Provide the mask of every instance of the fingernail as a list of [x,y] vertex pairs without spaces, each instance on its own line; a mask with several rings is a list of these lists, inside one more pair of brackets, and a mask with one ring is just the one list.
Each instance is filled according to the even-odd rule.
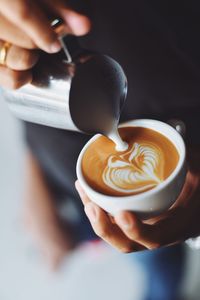
[[119,219],[120,223],[121,226],[125,229],[131,229],[133,226],[133,222],[132,218],[128,215],[121,215]]
[[61,45],[59,41],[54,42],[52,45],[51,43],[50,49],[51,53],[56,53],[60,51],[61,49]]
[[95,223],[97,220],[97,212],[95,207],[92,203],[88,203],[85,207],[85,212],[87,216],[92,223]]

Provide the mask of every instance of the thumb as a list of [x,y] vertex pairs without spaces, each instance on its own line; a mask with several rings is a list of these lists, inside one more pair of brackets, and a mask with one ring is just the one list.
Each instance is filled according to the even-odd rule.
[[82,35],[86,34],[90,31],[91,25],[91,23],[88,17],[78,13],[72,10],[68,9],[64,9],[59,13],[61,14],[63,19],[66,23],[74,35]]

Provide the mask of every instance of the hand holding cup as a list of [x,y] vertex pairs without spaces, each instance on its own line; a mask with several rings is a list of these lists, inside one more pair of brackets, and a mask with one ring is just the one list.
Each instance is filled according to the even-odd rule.
[[158,216],[144,221],[137,217],[135,213],[127,211],[122,211],[116,214],[114,218],[109,216],[106,212],[88,198],[88,197],[78,181],[76,183],[76,187],[82,200],[86,214],[96,234],[116,249],[124,253],[128,253],[147,249],[150,250],[156,249],[165,246],[167,246],[182,242],[189,238],[199,236],[200,234],[200,224],[199,220],[200,208],[200,204],[199,200],[200,194],[200,174],[188,172],[183,190],[174,205],[167,211]]
[[[143,126],[154,130],[162,134],[170,140],[177,149],[179,157],[178,161],[172,173],[159,184],[151,189],[135,195],[121,196],[112,196],[101,193],[88,184],[83,175],[81,168],[81,163],[83,155],[90,144],[99,137],[94,137],[92,141],[89,141],[81,153],[77,165],[77,173],[79,181],[76,185],[82,200],[84,204],[86,213],[95,231],[98,235],[118,249],[124,252],[130,252],[143,249],[154,249],[163,246],[179,242],[198,233],[198,231],[193,224],[197,223],[197,219],[193,219],[194,207],[191,203],[198,193],[199,187],[199,177],[191,172],[188,172],[183,190],[182,189],[185,179],[186,173],[185,146],[182,137],[172,128],[168,125],[158,121],[150,120],[136,120],[122,126]],[[183,221],[188,219],[188,224]],[[170,151],[165,154],[169,155]]]

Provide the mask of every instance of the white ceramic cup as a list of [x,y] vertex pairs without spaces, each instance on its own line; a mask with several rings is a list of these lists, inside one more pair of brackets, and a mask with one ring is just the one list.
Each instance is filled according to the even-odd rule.
[[171,207],[179,195],[183,187],[186,175],[186,154],[185,145],[182,137],[174,128],[167,124],[156,120],[144,119],[137,119],[139,120],[134,120],[121,124],[120,127],[142,127],[151,129],[160,133],[167,137],[175,146],[179,154],[179,160],[177,166],[169,177],[156,187],[148,191],[136,195],[122,196],[111,196],[100,193],[94,190],[86,181],[83,175],[81,166],[83,155],[86,150],[100,135],[98,134],[93,137],[86,143],[79,156],[77,163],[77,176],[79,181],[89,198],[99,206],[109,213],[113,215],[122,210],[131,211],[135,212],[140,217],[144,219],[155,216]]

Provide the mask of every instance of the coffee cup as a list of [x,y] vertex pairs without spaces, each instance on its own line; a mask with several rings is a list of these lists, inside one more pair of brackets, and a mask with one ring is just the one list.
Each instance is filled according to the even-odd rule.
[[118,212],[123,210],[128,211],[132,211],[137,214],[140,218],[145,219],[156,216],[170,208],[174,204],[180,193],[184,184],[187,170],[186,165],[186,151],[184,142],[182,137],[174,128],[167,124],[160,121],[148,119],[140,119],[129,121],[120,125],[119,128],[124,128],[129,127],[149,129],[167,138],[175,148],[179,157],[175,166],[170,175],[156,186],[146,191],[130,195],[111,195],[101,192],[90,185],[83,174],[82,163],[84,155],[89,147],[98,139],[102,136],[97,134],[88,141],[82,150],[78,158],[76,171],[78,179],[81,185],[90,199],[99,206],[111,215],[115,215]]

